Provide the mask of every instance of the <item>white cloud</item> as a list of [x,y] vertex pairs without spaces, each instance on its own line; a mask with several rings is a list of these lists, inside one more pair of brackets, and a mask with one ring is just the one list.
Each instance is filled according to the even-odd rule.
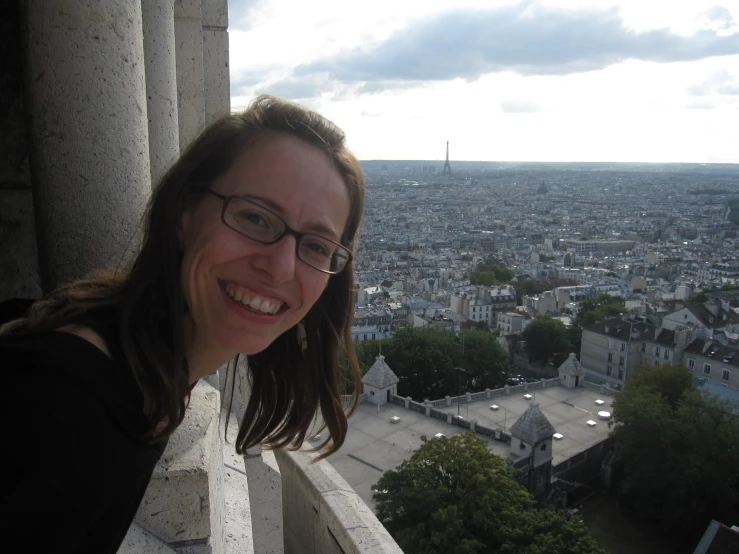
[[[329,79],[325,72],[301,77],[295,74],[296,68],[377,45],[418,22],[450,10],[449,0],[350,2],[343,0],[259,0],[231,23],[232,106],[240,109],[260,90],[295,98],[329,116],[346,131],[350,144],[364,159],[443,159],[446,139],[451,141],[452,159],[635,161],[739,161],[739,95],[732,91],[739,81],[739,55],[666,63],[633,60],[617,62],[603,69],[568,75],[522,75],[507,70],[490,73],[469,81],[454,78],[432,82],[382,79],[349,83]],[[597,0],[527,0],[532,10],[544,7],[603,9],[615,5],[624,26],[637,32],[663,29],[686,38],[706,28],[730,41],[739,19],[739,5],[699,0],[683,3],[664,0],[623,0],[614,4]],[[469,7],[511,6],[519,2],[468,1],[454,2],[454,9]],[[242,30],[233,25],[248,16],[251,23]]]

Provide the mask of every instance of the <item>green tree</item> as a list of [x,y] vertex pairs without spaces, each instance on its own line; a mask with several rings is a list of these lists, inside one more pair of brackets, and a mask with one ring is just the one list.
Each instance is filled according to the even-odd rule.
[[504,460],[488,450],[486,442],[470,432],[452,437],[428,440],[422,436],[423,445],[396,469],[386,472],[373,488],[378,517],[406,554],[434,554],[438,553],[473,554],[481,553],[568,554],[604,554],[582,524],[560,513],[533,509],[534,501],[530,494],[510,476]]
[[576,325],[582,327],[613,317],[620,315],[626,312],[623,300],[606,294],[600,294],[594,298],[585,300],[579,303]]
[[482,391],[488,388],[496,388],[502,385],[508,368],[508,355],[498,341],[495,335],[487,331],[476,329],[461,332],[464,343],[464,350],[459,365],[467,371],[463,376],[463,387],[462,392],[473,392]]
[[470,282],[472,285],[493,286],[497,284],[498,280],[494,272],[490,271],[472,271],[470,274]]
[[[397,331],[392,339],[382,340],[382,353],[387,363],[399,378],[398,393],[402,396],[410,396],[417,400],[428,398],[436,399],[466,391],[474,392],[501,386],[505,378],[508,364],[508,355],[500,345],[495,334],[477,329],[461,331],[464,341],[464,353],[462,349],[462,340],[455,333],[441,329],[408,327]],[[364,341],[354,343],[360,365],[365,373],[375,361],[380,349],[379,341]],[[464,368],[465,372],[457,371],[458,366]]]
[[522,338],[526,343],[526,351],[530,360],[546,363],[548,359],[557,354],[561,357],[565,357],[569,354],[568,349],[570,343],[568,339],[567,329],[561,321],[548,317],[542,317],[533,320],[524,330],[522,334]]
[[627,382],[624,389],[614,401],[614,448],[623,474],[618,493],[622,506],[636,516],[652,522],[665,532],[682,536],[689,540],[696,540],[710,519],[723,519],[737,500],[735,485],[739,476],[739,422],[731,412],[731,407],[716,397],[691,388],[692,377],[686,369],[678,366],[662,365],[655,367],[641,367]]

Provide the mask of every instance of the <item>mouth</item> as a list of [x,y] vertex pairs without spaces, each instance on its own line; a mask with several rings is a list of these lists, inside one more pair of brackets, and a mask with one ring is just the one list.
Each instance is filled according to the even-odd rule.
[[256,314],[274,316],[287,309],[287,304],[281,300],[274,298],[259,295],[253,291],[241,287],[232,283],[220,282],[221,286],[227,296],[242,307],[247,310]]

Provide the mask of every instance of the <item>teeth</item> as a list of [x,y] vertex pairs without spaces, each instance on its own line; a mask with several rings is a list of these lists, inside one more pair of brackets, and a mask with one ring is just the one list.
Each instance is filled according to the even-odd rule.
[[226,292],[228,296],[245,306],[255,311],[270,314],[276,314],[282,306],[282,303],[276,300],[270,300],[255,296],[253,298],[242,291],[234,288],[229,285],[226,285]]

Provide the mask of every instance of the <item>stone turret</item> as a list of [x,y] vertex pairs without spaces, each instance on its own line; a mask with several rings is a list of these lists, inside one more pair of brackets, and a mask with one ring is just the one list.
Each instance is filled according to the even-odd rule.
[[399,379],[390,368],[385,361],[384,357],[380,353],[377,357],[375,362],[363,377],[364,391],[367,401],[371,402],[379,406],[389,402],[391,394],[397,394],[397,385]]
[[560,385],[569,388],[573,388],[581,386],[585,372],[577,358],[575,353],[571,353],[568,358],[559,368],[559,375]]
[[518,458],[517,467],[523,469],[527,475],[525,483],[528,490],[535,498],[540,499],[546,496],[550,490],[551,480],[552,450],[553,435],[556,430],[542,412],[537,402],[533,402],[526,411],[511,427],[511,455]]

